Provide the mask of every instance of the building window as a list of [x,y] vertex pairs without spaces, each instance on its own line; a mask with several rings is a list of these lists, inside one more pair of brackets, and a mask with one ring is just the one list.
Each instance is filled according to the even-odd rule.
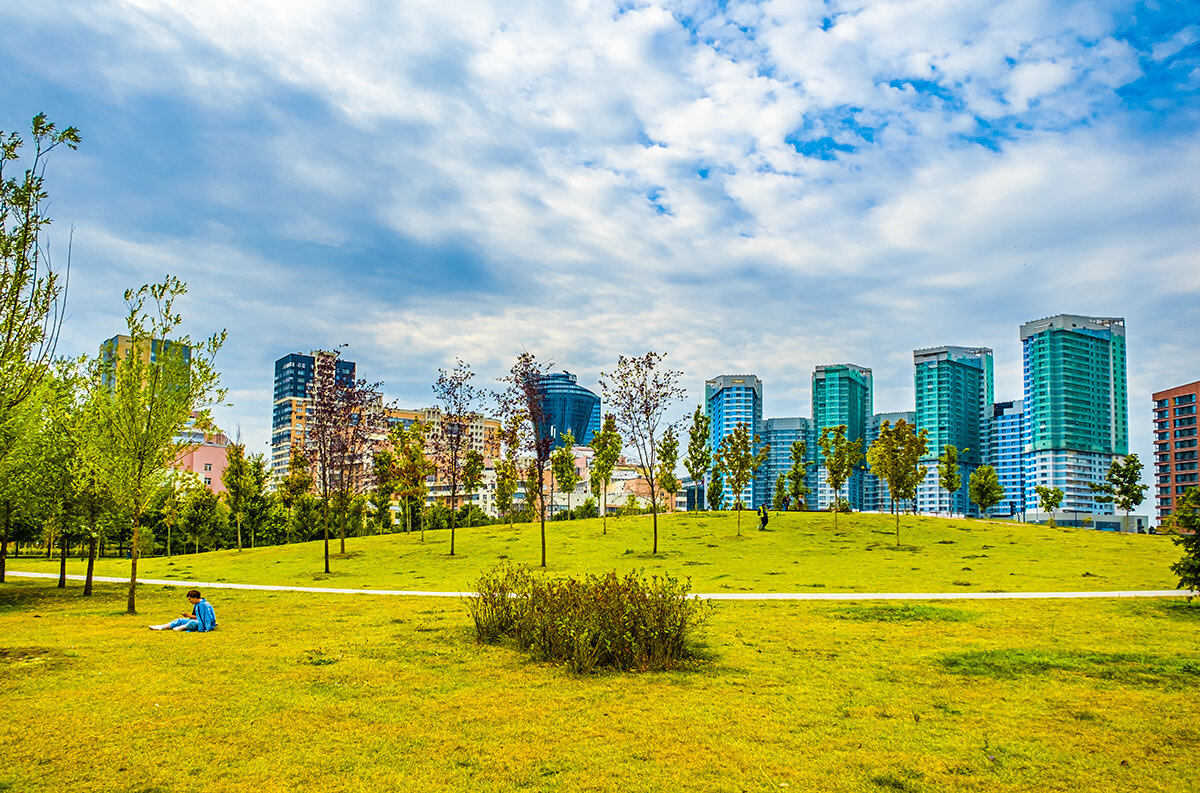
[[207,486],[211,486],[212,482],[210,477],[205,477],[204,480],[204,484]]
[[210,463],[205,463],[204,466],[204,471],[208,472],[212,470],[212,464]]

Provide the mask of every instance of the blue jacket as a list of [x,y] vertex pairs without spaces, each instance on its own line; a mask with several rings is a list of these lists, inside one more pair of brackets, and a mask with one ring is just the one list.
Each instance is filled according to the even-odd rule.
[[214,610],[206,600],[202,599],[195,604],[193,611],[195,618],[199,624],[198,632],[204,632],[214,630],[217,624]]

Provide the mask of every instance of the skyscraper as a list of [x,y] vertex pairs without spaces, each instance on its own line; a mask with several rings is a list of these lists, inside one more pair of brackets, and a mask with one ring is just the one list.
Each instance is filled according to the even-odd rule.
[[1025,510],[1024,478],[1025,472],[1024,447],[1028,441],[1024,405],[1021,400],[994,403],[993,408],[993,419],[990,448],[987,463],[995,468],[998,480],[1005,492],[1004,497],[991,511],[991,515],[1012,515]]
[[1200,381],[1153,393],[1155,454],[1155,477],[1156,503],[1159,521],[1173,512],[1177,500],[1188,490],[1200,486],[1200,453],[1197,435],[1197,402],[1200,398]]
[[545,433],[554,432],[554,449],[562,446],[562,438],[568,430],[574,435],[576,445],[589,445],[594,437],[601,429],[601,399],[595,393],[577,384],[577,376],[566,371],[559,373],[551,373],[542,378],[541,387],[546,423],[540,430]]
[[[330,352],[315,351],[308,355],[293,353],[284,356],[275,362],[272,422],[272,450],[271,461],[272,487],[276,486],[287,474],[294,439],[303,444],[304,428],[311,406],[311,391],[316,369],[317,356],[333,356]],[[340,359],[336,361],[335,377],[339,382],[353,383],[356,376],[356,366],[354,362]]]
[[[761,503],[766,500],[766,491],[769,486],[774,494],[779,474],[786,475],[792,466],[792,444],[797,441],[802,441],[806,444],[805,461],[812,462],[815,444],[811,420],[805,417],[767,418],[763,423],[763,430],[760,434],[762,442],[769,445],[769,453],[759,478],[760,487],[755,500]],[[806,471],[805,484],[810,487]],[[811,503],[811,495],[804,499]]]
[[[918,487],[917,511],[948,514],[969,512],[970,507],[967,484],[970,476],[986,459],[992,419],[994,395],[993,359],[992,349],[980,347],[941,346],[913,351],[916,418],[916,430],[928,432],[928,450],[919,463],[929,468],[925,478]],[[947,444],[958,449],[962,485],[953,495],[941,487],[937,464]]]
[[[862,450],[865,456],[867,427],[873,411],[873,375],[871,369],[851,364],[834,364],[817,366],[812,376],[813,436],[818,438],[823,429],[843,424],[847,426],[846,436],[848,441],[862,440]],[[817,509],[823,509],[833,501],[834,493],[828,485],[823,469],[824,458],[818,445],[814,453],[817,483]],[[865,460],[842,489],[841,496],[848,499],[852,509],[862,509]]]
[[1125,330],[1124,318],[1060,315],[1026,323],[1020,326],[1024,367],[1024,401],[1029,437],[1026,455],[1025,497],[1027,509],[1038,509],[1035,486],[1058,487],[1064,491],[1062,510],[1112,515],[1113,505],[1097,503],[1088,483],[1103,481],[1114,457],[1128,454],[1128,430]]
[[[710,420],[710,440],[715,462],[722,438],[733,433],[739,423],[746,425],[751,435],[761,435],[762,413],[762,381],[754,375],[722,375],[705,382],[705,412]],[[757,477],[753,477],[740,494],[743,507],[757,506],[756,495]],[[722,508],[732,508],[734,501],[734,492],[726,480],[723,484]],[[755,445],[756,451],[761,445],[761,438],[759,444]]]

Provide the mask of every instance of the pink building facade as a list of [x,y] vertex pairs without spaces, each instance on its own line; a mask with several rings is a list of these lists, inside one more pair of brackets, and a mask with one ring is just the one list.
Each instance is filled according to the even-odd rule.
[[228,440],[223,434],[207,436],[204,442],[176,460],[173,467],[179,470],[194,472],[208,488],[218,494],[227,492],[222,479],[227,464],[226,455]]

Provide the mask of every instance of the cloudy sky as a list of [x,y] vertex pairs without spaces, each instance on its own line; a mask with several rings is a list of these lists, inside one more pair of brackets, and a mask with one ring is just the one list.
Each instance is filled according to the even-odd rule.
[[240,0],[32,3],[0,1],[0,129],[20,131],[36,111],[83,131],[79,152],[56,152],[50,166],[54,249],[61,264],[70,227],[75,229],[66,353],[89,352],[123,327],[122,290],[175,273],[191,284],[184,319],[194,337],[229,328],[219,362],[232,404],[217,419],[261,451],[268,443],[273,360],[287,353],[348,344],[345,356],[403,406],[427,405],[437,370],[462,357],[488,386],[524,348],[575,373],[591,388],[619,355],[661,350],[685,375],[690,407],[702,398],[704,379],[722,373],[756,373],[765,381],[765,416],[810,415],[810,374],[818,363],[850,362],[874,368],[877,412],[913,408],[912,349],[946,343],[995,349],[998,399],[1021,397],[1019,323],[1061,312],[1127,318],[1132,446],[1150,460],[1150,392],[1200,378],[1200,11],[1193,2],[943,2],[681,2]]

